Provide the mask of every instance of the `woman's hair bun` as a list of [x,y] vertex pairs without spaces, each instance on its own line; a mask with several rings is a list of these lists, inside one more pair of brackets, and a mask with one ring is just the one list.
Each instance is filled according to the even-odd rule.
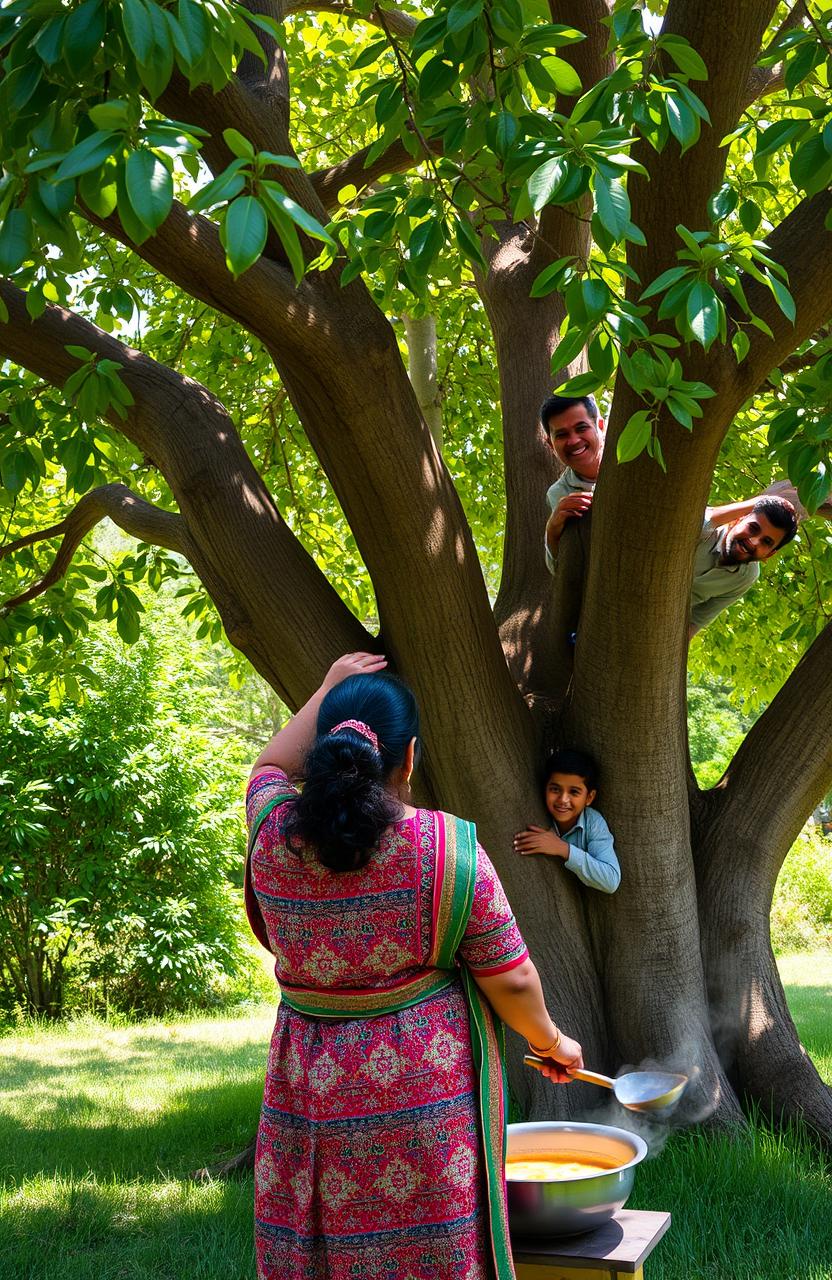
[[[385,785],[390,773],[403,763],[408,743],[419,734],[418,710],[412,692],[397,678],[384,674],[354,675],[334,686],[325,697],[319,710],[316,739],[305,763],[303,789],[286,816],[284,832],[290,847],[312,846],[320,863],[335,871],[356,870],[367,863],[383,832],[396,817],[400,807]],[[351,720],[369,728],[378,741],[377,749],[361,730],[344,722]]]

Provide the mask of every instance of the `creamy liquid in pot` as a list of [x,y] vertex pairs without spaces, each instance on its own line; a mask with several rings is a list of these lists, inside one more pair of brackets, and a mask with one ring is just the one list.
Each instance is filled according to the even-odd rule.
[[532,1157],[509,1157],[506,1162],[506,1181],[542,1182],[547,1181],[563,1181],[585,1176],[605,1173],[620,1166],[617,1162],[603,1161],[596,1157],[591,1160],[580,1160],[555,1154],[540,1153]]

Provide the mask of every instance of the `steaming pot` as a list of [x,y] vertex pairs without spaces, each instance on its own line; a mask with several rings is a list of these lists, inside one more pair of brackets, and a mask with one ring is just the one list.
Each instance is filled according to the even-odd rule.
[[636,1166],[647,1154],[647,1145],[640,1137],[623,1129],[597,1124],[573,1122],[534,1122],[509,1125],[507,1129],[507,1157],[532,1159],[553,1156],[564,1161],[598,1162],[615,1166],[600,1172],[554,1181],[507,1181],[508,1208],[511,1231],[516,1237],[567,1236],[594,1230],[624,1206],[632,1190]]

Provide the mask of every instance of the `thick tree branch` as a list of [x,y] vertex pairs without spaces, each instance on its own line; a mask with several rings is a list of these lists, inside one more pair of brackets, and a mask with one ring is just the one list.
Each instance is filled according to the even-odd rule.
[[[36,321],[29,319],[23,293],[7,281],[0,281],[0,294],[9,312],[8,323],[0,323],[0,354],[60,387],[79,364],[66,350],[68,344],[81,345],[120,364],[135,401],[125,423],[114,417],[111,423],[159,466],[169,483],[188,533],[187,556],[221,614],[230,642],[240,649],[290,706],[307,699],[334,658],[345,651],[371,648],[374,642],[338,596],[282,518],[248,456],[225,409],[204,387],[128,347],[81,317],[59,307],[48,306]],[[269,574],[257,574],[252,567],[268,563]]]
[[42,594],[63,577],[77,548],[88,532],[103,519],[108,517],[127,533],[142,541],[187,555],[187,534],[181,517],[174,513],[167,512],[142,498],[121,483],[110,483],[85,493],[63,520],[46,529],[30,533],[0,548],[0,559],[37,542],[63,535],[61,544],[47,573],[28,589],[2,603],[3,609],[11,609]]
[[[311,183],[319,199],[328,212],[337,207],[337,194],[344,186],[353,185],[358,189],[371,185],[380,178],[395,173],[405,172],[424,162],[424,155],[413,156],[401,140],[397,139],[367,167],[365,162],[373,144],[364,148],[329,168],[316,171],[311,176]],[[431,152],[435,155],[441,154],[441,140],[431,140]]]
[[[742,103],[743,111],[761,97],[770,95],[785,86],[785,63],[781,62],[771,67],[755,66],[751,68]],[[782,35],[801,23],[806,14],[805,0],[797,0],[777,29],[767,47],[771,47]]]
[[229,273],[216,225],[201,215],[191,215],[179,202],[174,202],[169,216],[154,235],[138,247],[130,240],[116,214],[104,219],[85,211],[89,221],[117,239],[184,291],[222,312],[265,341],[283,340],[300,351],[307,350],[324,324],[321,307],[315,297],[315,281],[307,277],[296,287],[288,269],[263,256],[236,280]]

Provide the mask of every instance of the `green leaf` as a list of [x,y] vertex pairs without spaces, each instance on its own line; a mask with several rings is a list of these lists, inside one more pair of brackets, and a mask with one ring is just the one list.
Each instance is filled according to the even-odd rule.
[[796,315],[796,307],[790,291],[773,272],[766,272],[767,283],[781,310],[788,320],[794,325]]
[[265,245],[268,228],[268,218],[261,204],[252,196],[240,196],[229,205],[220,229],[220,238],[226,253],[226,260],[228,268],[236,278],[252,266],[260,256]]
[[547,161],[530,175],[527,183],[527,187],[534,212],[538,213],[552,198],[565,181],[568,171],[561,157],[556,157]]
[[211,38],[211,27],[207,16],[201,4],[193,0],[179,0],[178,7],[178,20],[180,29],[190,51],[192,63],[196,64],[202,58],[209,47]]
[[32,230],[30,217],[27,211],[22,208],[13,208],[7,213],[0,232],[0,272],[11,274],[16,271],[30,254]]
[[784,119],[769,125],[759,136],[755,154],[758,159],[769,156],[791,141],[805,133],[809,125],[808,121],[802,120]]
[[101,0],[87,0],[72,11],[67,18],[64,29],[63,52],[68,66],[76,75],[86,71],[102,43],[105,32],[105,12]]
[[487,265],[481,250],[478,236],[468,221],[458,216],[454,221],[456,242],[460,250],[469,261],[482,270],[487,270]]
[[625,188],[620,181],[608,181],[600,177],[596,177],[595,186],[596,208],[602,224],[616,240],[620,240],[624,235],[630,223],[631,215],[630,201]]
[[121,143],[121,137],[118,133],[97,131],[78,143],[67,153],[56,171],[55,178],[58,181],[77,177],[100,167],[106,159],[114,153]]
[[143,0],[122,0],[122,20],[127,41],[137,60],[141,65],[147,63],[153,50],[153,29],[151,19]]
[[116,179],[117,207],[119,219],[125,232],[130,240],[137,245],[141,245],[148,238],[151,233],[135,212],[127,190],[125,178],[125,166],[121,165],[117,170]]
[[447,29],[451,34],[463,30],[477,20],[482,12],[483,6],[483,0],[455,0],[448,11],[447,16]]
[[716,337],[719,329],[720,307],[719,299],[709,284],[699,280],[693,287],[688,295],[686,307],[687,326],[691,334],[707,351]]
[[604,315],[610,305],[611,299],[609,288],[603,281],[596,277],[587,277],[581,283],[581,289],[584,305],[585,313],[589,321],[597,321]]
[[575,360],[583,351],[586,344],[589,329],[585,326],[574,327],[570,326],[565,333],[552,354],[551,363],[552,372],[556,373],[565,368]]
[[594,393],[602,384],[602,380],[593,370],[573,376],[555,389],[557,394],[578,397]]
[[558,93],[567,96],[575,96],[581,93],[582,86],[581,81],[576,71],[567,61],[553,55],[541,58],[541,64],[555,87]]
[[164,221],[170,211],[173,199],[173,184],[171,175],[166,165],[151,150],[143,149],[130,154],[126,164],[126,187],[133,209],[146,227],[153,233]]
[[616,364],[616,349],[608,334],[604,333],[599,333],[590,344],[587,351],[587,357],[590,369],[603,383],[607,383],[614,373]]
[[90,119],[99,131],[124,130],[129,127],[129,106],[125,99],[112,99],[91,107],[88,113]]
[[445,234],[441,221],[437,218],[431,218],[417,225],[412,231],[408,244],[408,248],[410,260],[416,271],[422,274],[426,272],[444,242]]
[[438,56],[434,56],[421,71],[419,82],[419,95],[422,100],[440,96],[454,86],[458,77],[458,69],[456,65],[445,60]]
[[373,42],[358,54],[351,64],[351,70],[359,70],[371,65],[378,60],[382,53],[388,49],[388,43],[386,37]]
[[302,280],[306,270],[306,265],[296,226],[276,201],[268,190],[261,190],[260,198],[269,219],[280,239],[292,269],[296,284]]
[[671,132],[680,144],[682,155],[699,139],[700,125],[698,118],[678,95],[670,94],[665,98],[665,108],[668,122]]
[[293,222],[311,237],[322,242],[334,248],[335,244],[330,234],[314,216],[309,213],[290,197],[286,193],[278,182],[270,180],[262,182],[261,187],[267,190],[279,206],[289,217]]
[[754,235],[760,225],[762,218],[760,207],[751,199],[744,201],[739,208],[739,220],[744,230],[750,235]]
[[227,147],[237,157],[248,160],[254,158],[255,154],[255,150],[251,142],[247,139],[237,130],[233,128],[227,128],[223,130],[222,135]]
[[629,419],[617,441],[616,452],[619,463],[626,463],[632,461],[644,451],[652,434],[652,426],[649,412],[645,410],[638,410]]
[[816,194],[829,185],[832,180],[832,156],[828,153],[821,137],[814,135],[801,144],[793,155],[790,164],[790,175],[794,184],[810,195]]
[[682,73],[695,80],[708,80],[707,68],[702,58],[683,37],[669,35],[660,37],[658,43],[660,47],[668,53]]
[[97,172],[90,172],[81,177],[78,184],[78,192],[81,199],[92,211],[102,217],[108,217],[117,206],[118,192],[116,177],[119,168],[114,158],[110,157]]
[[681,266],[668,269],[659,275],[640,296],[642,302],[664,291],[673,285],[679,282],[691,272],[691,268]]
[[568,256],[559,259],[542,270],[534,280],[529,296],[535,298],[545,296],[557,289],[562,282],[566,267],[575,261],[574,256]]
[[732,336],[731,340],[737,363],[740,364],[747,354],[750,348],[750,340],[745,330],[737,329]]
[[709,216],[713,222],[721,221],[730,215],[737,207],[739,196],[736,188],[729,183],[724,183],[711,198],[708,203]]
[[191,196],[187,206],[193,212],[198,212],[217,204],[229,201],[239,194],[245,187],[246,179],[244,175],[245,161],[239,159],[234,161],[219,175]]

